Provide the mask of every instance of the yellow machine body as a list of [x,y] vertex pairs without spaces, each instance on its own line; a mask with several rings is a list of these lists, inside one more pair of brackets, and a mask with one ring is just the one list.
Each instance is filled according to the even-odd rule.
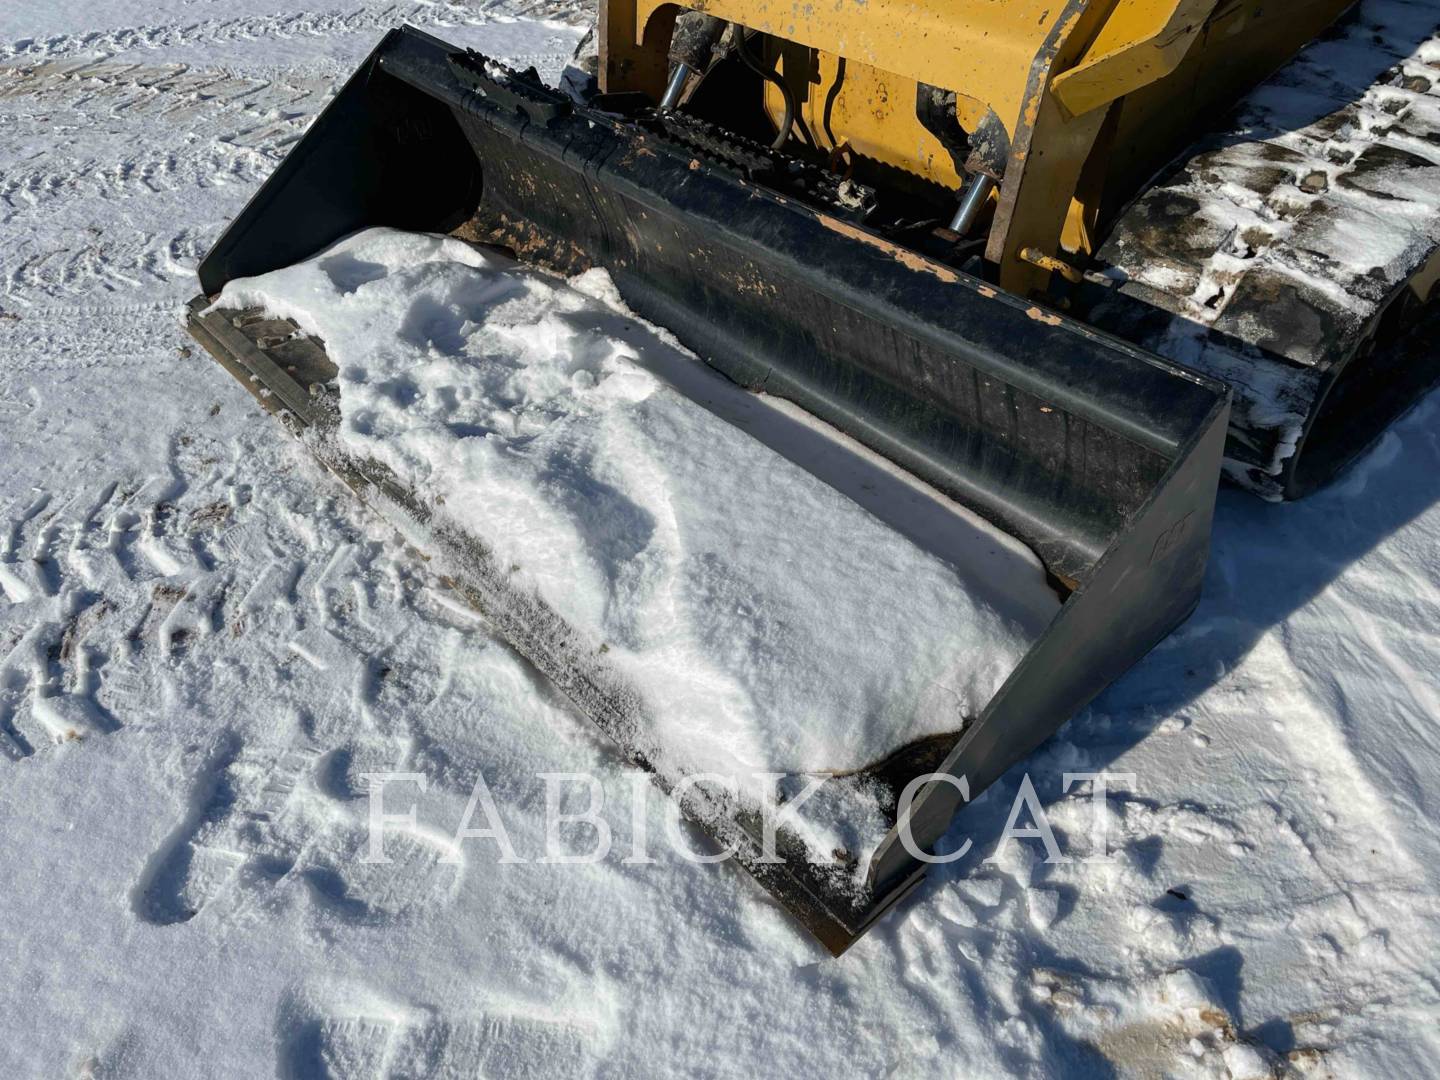
[[[963,182],[949,153],[915,115],[918,83],[955,93],[958,122],[969,133],[992,111],[1008,133],[1010,149],[989,229],[986,255],[1003,287],[1022,295],[1040,292],[1069,259],[1093,252],[1105,208],[1118,206],[1190,139],[1197,123],[1236,100],[1295,54],[1346,9],[1352,0],[1293,0],[1286,4],[1241,0],[844,0],[822,6],[785,0],[693,0],[684,8],[661,0],[602,0],[600,22],[601,84],[606,91],[641,91],[659,97],[667,76],[667,48],[676,17],[686,7],[766,34],[782,75],[797,97],[801,122],[818,151],[842,151],[930,184],[958,189]],[[766,110],[778,117],[782,106],[778,88],[766,85]]]

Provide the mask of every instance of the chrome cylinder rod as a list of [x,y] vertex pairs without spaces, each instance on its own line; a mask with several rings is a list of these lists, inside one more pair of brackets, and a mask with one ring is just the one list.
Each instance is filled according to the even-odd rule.
[[962,236],[968,235],[973,228],[996,185],[996,181],[987,174],[977,173],[971,180],[949,225],[950,230]]
[[691,66],[683,62],[677,62],[671,76],[660,103],[660,110],[669,112],[675,109],[679,102],[685,84],[692,72]]

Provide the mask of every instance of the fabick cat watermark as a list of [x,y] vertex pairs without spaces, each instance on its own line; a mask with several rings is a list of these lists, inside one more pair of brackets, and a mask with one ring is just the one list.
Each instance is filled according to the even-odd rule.
[[[775,773],[732,775],[709,773],[687,776],[675,785],[667,799],[656,790],[653,775],[633,770],[620,783],[585,772],[540,772],[533,779],[543,795],[543,828],[537,841],[532,812],[527,806],[522,834],[529,844],[517,845],[510,831],[523,812],[512,807],[508,823],[483,775],[477,775],[467,802],[451,828],[432,821],[422,823],[426,831],[447,833],[451,842],[442,861],[458,863],[477,855],[504,864],[592,865],[613,858],[626,865],[653,864],[652,846],[658,842],[690,863],[711,864],[737,857],[745,844],[747,861],[760,864],[785,862],[798,849],[814,862],[835,858],[834,849],[817,850],[812,842],[826,824],[822,811],[807,819],[805,809],[822,802],[826,786],[837,780],[829,776],[805,777],[803,789],[782,801],[745,797],[744,793],[770,790],[797,778]],[[1131,773],[1065,772],[1060,776],[1060,795],[1082,793],[1087,784],[1090,821],[1084,855],[1070,855],[1051,821],[1030,773],[1022,776],[993,852],[984,861],[998,861],[1009,843],[1027,841],[1038,844],[1046,863],[1112,862],[1107,833],[1113,816],[1105,806],[1111,792],[1133,791],[1137,777]],[[386,835],[395,830],[414,832],[422,828],[416,798],[430,791],[428,777],[416,772],[364,773],[369,789],[367,863],[388,863]],[[963,818],[952,827],[939,851],[922,849],[912,830],[911,808],[926,783],[953,784],[964,803],[970,800],[966,777],[934,772],[913,778],[885,811],[874,836],[866,838],[872,848],[892,829],[907,852],[922,863],[954,863],[970,854],[975,840],[965,835]],[[682,807],[699,808],[718,799],[748,805],[760,828],[704,851],[684,825]],[[654,836],[652,805],[664,803],[662,835]],[[616,825],[623,820],[629,826],[617,842]]]

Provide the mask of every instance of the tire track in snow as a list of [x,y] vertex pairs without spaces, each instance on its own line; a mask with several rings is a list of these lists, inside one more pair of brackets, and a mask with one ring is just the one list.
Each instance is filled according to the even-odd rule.
[[[186,64],[143,65],[111,61],[84,63],[49,61],[22,67],[0,65],[0,116],[6,116],[13,143],[28,133],[27,145],[40,148],[0,170],[0,222],[60,198],[110,199],[232,184],[253,191],[331,98],[340,81],[332,76],[281,75],[270,78],[236,75],[222,68],[205,69]],[[180,136],[173,146],[155,146],[134,136],[142,124]],[[527,54],[506,59],[519,64],[553,62],[554,54]]]
[[113,500],[117,487],[114,483],[74,494],[69,500],[57,500],[47,491],[0,519],[0,597],[9,602],[0,611],[0,752],[12,759],[26,757],[47,745],[112,732],[121,725],[97,695],[111,651],[99,642],[115,623],[117,605],[108,598],[71,583],[76,562],[102,542],[97,517]]
[[449,3],[398,3],[349,11],[291,12],[97,30],[79,34],[61,34],[42,39],[24,39],[0,44],[0,61],[22,58],[54,59],[101,54],[112,54],[134,49],[219,44],[248,40],[337,35],[377,29],[386,29],[406,23],[419,27],[483,22],[487,18],[473,9]]
[[42,39],[29,38],[0,43],[0,62],[22,59],[58,59],[119,53],[134,49],[219,44],[251,40],[338,35],[373,30],[386,30],[406,24],[424,28],[458,25],[481,25],[495,18],[542,20],[587,27],[595,18],[596,4],[591,0],[494,0],[478,5],[447,3],[399,3],[350,11],[292,12],[98,30],[77,34],[61,34]]
[[[337,80],[322,76],[286,75],[261,78],[183,64],[145,65],[106,61],[45,61],[36,65],[0,67],[0,155],[0,223],[10,227],[0,231],[0,309],[49,315],[73,306],[88,312],[122,310],[142,296],[179,304],[193,291],[194,269],[227,220],[270,172],[332,96]],[[105,226],[94,225],[96,201],[140,200],[139,212],[104,215]],[[43,212],[46,227],[19,227]],[[193,227],[167,232],[177,220],[188,220]],[[7,161],[6,146],[14,147],[18,161]],[[202,201],[191,197],[200,190],[211,193]]]
[[[0,233],[0,305],[14,313],[55,301],[79,300],[88,311],[133,303],[136,296],[182,300],[193,288],[193,271],[219,229],[226,210],[212,214],[177,213],[176,200],[193,207],[193,191],[230,188],[216,194],[227,209],[268,174],[286,145],[298,138],[312,115],[330,98],[331,80],[306,77],[249,78],[182,65],[153,65],[44,63],[27,68],[0,69],[0,108],[15,136],[5,141],[17,148],[42,143],[41,153],[11,164],[0,149],[0,222],[10,226]],[[106,225],[95,226],[94,201],[141,198],[144,204],[137,213],[101,215]],[[88,154],[78,162],[65,153],[75,145],[49,131],[70,132]],[[44,212],[44,227],[21,228],[18,220]],[[173,222],[187,219],[196,225],[171,231]],[[95,154],[107,149],[115,155],[108,160]]]
[[[234,183],[252,191],[330,98],[339,81],[331,77],[285,75],[264,79],[235,75],[221,69],[197,69],[185,64],[139,65],[105,61],[78,67],[72,63],[49,61],[29,67],[0,67],[0,103],[22,99],[30,113],[11,117],[12,126],[33,125],[30,134],[45,145],[0,172],[0,208],[9,207],[0,222],[59,197],[111,199],[188,188],[204,188]],[[135,153],[135,140],[116,132],[112,157],[90,157],[108,141],[95,130],[109,121],[133,122],[153,116],[166,126],[183,125],[187,136],[174,147]],[[554,61],[554,53],[506,55],[507,62],[524,66]],[[58,108],[76,113],[69,139],[58,130],[53,113]]]
[[17,212],[32,209],[48,201],[63,198],[78,198],[110,201],[184,188],[201,189],[234,183],[253,189],[271,170],[259,161],[238,157],[225,145],[188,152],[165,151],[128,157],[117,161],[91,160],[53,163],[42,169],[10,172],[0,180],[0,203],[11,209],[0,220],[7,223],[17,216]]
[[0,246],[0,265],[10,265],[0,279],[0,297],[22,312],[37,299],[52,300],[81,296],[92,306],[106,294],[140,293],[158,288],[175,293],[194,291],[194,271],[214,237],[185,228],[168,235],[121,226],[104,229],[97,227],[58,238],[62,247],[23,241],[11,247]]
[[598,10],[596,0],[489,0],[478,7],[481,12],[489,16],[559,22],[578,27],[590,27],[596,22]]
[[[284,482],[268,481],[258,507],[244,467],[253,452],[182,432],[170,439],[169,470],[146,477],[119,477],[66,489],[34,491],[0,508],[0,760],[25,758],[51,744],[116,731],[168,681],[195,685],[200,695],[215,677],[209,666],[243,640],[265,653],[265,671],[286,670],[285,684],[325,688],[312,725],[322,763],[312,768],[315,791],[336,809],[366,797],[360,775],[369,768],[394,768],[401,743],[411,745],[411,708],[437,704],[450,693],[459,633],[442,608],[416,603],[427,594],[420,583],[393,565],[379,544],[357,541],[348,522],[294,510]],[[313,860],[306,880],[321,901],[350,916],[383,902],[355,898],[365,879]],[[354,842],[353,831],[332,831],[332,851]],[[400,609],[415,615],[403,637],[393,628]],[[325,477],[306,475],[295,482],[324,492]],[[427,836],[412,843],[417,858],[435,846]],[[372,893],[398,896],[395,886],[376,881]],[[310,549],[328,552],[325,558],[295,557]]]
[[119,713],[143,703],[146,653],[155,657],[150,670],[184,656],[189,641],[218,630],[216,615],[233,573],[228,567],[215,568],[203,533],[204,511],[217,504],[181,510],[188,492],[193,500],[209,494],[174,473],[145,479],[111,479],[63,493],[43,491],[27,504],[0,512],[0,751],[12,759],[27,757],[48,745],[114,732],[124,724]]
[[[236,184],[249,191],[270,172],[285,147],[299,138],[310,118],[329,100],[335,80],[319,77],[280,76],[270,80],[237,76],[220,69],[205,70],[182,64],[142,65],[106,62],[82,65],[47,62],[24,68],[0,67],[0,109],[5,111],[12,142],[40,148],[0,171],[0,222],[45,207],[60,199],[110,199]],[[175,144],[155,146],[148,136],[163,127]]]

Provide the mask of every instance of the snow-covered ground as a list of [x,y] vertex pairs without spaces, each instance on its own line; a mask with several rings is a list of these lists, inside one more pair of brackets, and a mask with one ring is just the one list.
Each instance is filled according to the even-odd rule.
[[[385,26],[409,20],[555,77],[584,13],[557,5],[387,3],[295,10],[261,0],[100,4],[68,1],[0,7],[0,867],[0,1077],[757,1075],[1428,1076],[1440,1069],[1440,827],[1440,397],[1426,400],[1334,488],[1300,505],[1274,506],[1222,491],[1205,598],[1193,619],[1028,763],[1069,862],[1049,863],[1038,839],[996,847],[1021,776],[1000,782],[961,821],[974,845],[839,961],[829,960],[735,868],[687,863],[671,843],[651,842],[652,865],[625,861],[640,831],[666,836],[665,802],[615,764],[599,737],[461,607],[182,334],[179,317],[200,255]],[[588,772],[600,777],[616,854],[592,867],[545,863],[546,772]],[[387,863],[366,862],[367,773],[395,770],[424,778],[394,781],[386,803],[417,820],[386,833]],[[482,775],[521,862],[500,864],[493,842],[451,840]],[[1121,773],[1104,804],[1114,862],[1085,862],[1095,818],[1088,790],[1061,794],[1063,772]]]

